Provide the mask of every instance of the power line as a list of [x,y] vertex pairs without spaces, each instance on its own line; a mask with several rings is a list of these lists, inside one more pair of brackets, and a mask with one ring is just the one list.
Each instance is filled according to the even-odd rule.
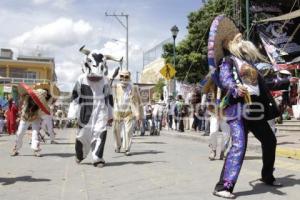
[[[126,69],[128,70],[129,61],[128,56],[128,27],[129,29],[128,23],[128,19],[129,15],[127,14],[122,13],[120,14],[109,14],[106,12],[105,11],[105,16],[115,17],[117,20],[123,27],[124,28],[126,29]],[[121,21],[120,17],[125,17],[126,19],[126,24],[124,24],[122,20]]]

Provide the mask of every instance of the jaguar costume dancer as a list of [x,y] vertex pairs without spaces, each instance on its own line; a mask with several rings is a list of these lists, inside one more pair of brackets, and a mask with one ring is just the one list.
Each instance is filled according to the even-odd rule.
[[223,108],[224,115],[230,127],[230,132],[232,140],[232,145],[227,155],[221,175],[220,179],[215,188],[214,195],[226,198],[234,198],[233,191],[235,185],[244,159],[247,142],[247,134],[250,130],[254,135],[262,144],[263,162],[263,166],[261,174],[261,180],[268,185],[277,186],[282,185],[276,181],[273,174],[276,146],[276,139],[267,121],[278,116],[279,112],[275,102],[269,91],[286,87],[290,84],[287,82],[278,82],[277,80],[266,82],[258,72],[255,65],[265,59],[251,42],[243,40],[241,35],[232,21],[223,15],[219,15],[213,22],[210,31],[208,45],[208,59],[210,67],[215,70],[211,72],[211,78],[215,84],[219,87],[220,98],[221,102],[219,106]]
[[[103,167],[105,163],[103,155],[107,132],[107,124],[111,124],[113,120],[113,97],[111,93],[110,81],[107,77],[108,69],[106,64],[106,60],[111,60],[118,61],[110,56],[101,54],[98,50],[91,51],[83,48],[84,46],[79,49],[85,56],[84,61],[83,74],[79,76],[72,93],[73,106],[79,108],[79,116],[73,118],[77,118],[79,129],[77,133],[75,146],[76,154],[76,162],[79,163],[86,158],[91,149],[92,155],[92,159],[94,167]],[[69,111],[75,113],[71,107]]]
[[133,85],[131,82],[131,76],[130,72],[126,70],[122,70],[120,73],[120,83],[116,84],[113,89],[115,103],[114,116],[113,130],[115,138],[115,152],[120,154],[121,144],[121,140],[122,126],[124,123],[124,128],[123,145],[126,156],[130,155],[131,139],[136,119],[138,124],[141,120],[143,115],[143,111],[139,92],[138,87]]
[[31,148],[33,149],[35,156],[39,157],[41,156],[39,152],[41,151],[39,138],[38,134],[40,129],[41,117],[45,115],[50,115],[50,110],[46,100],[47,92],[42,89],[38,89],[34,90],[27,85],[22,82],[19,87],[19,92],[21,97],[22,105],[21,118],[18,129],[16,135],[16,139],[14,147],[11,156],[15,156],[19,155],[19,150],[21,149],[23,142],[23,138],[27,130],[30,125],[32,126],[32,133]]

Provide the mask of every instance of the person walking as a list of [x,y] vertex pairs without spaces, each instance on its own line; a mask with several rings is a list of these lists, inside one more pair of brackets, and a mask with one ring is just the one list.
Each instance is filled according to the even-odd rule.
[[[122,145],[125,151],[125,155],[127,156],[131,155],[130,152],[132,141],[132,137],[134,125],[136,120],[139,124],[143,117],[143,110],[140,96],[138,88],[132,84],[131,79],[131,73],[125,69],[120,72],[120,81],[113,89],[115,110],[114,111],[114,117],[113,130],[115,141],[115,153],[121,153]],[[124,135],[121,141],[121,134],[123,128]]]

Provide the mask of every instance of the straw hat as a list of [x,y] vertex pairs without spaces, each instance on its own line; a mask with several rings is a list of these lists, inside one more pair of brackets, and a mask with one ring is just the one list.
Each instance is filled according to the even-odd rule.
[[60,96],[60,91],[56,85],[52,83],[38,83],[34,85],[33,88],[34,89],[43,89],[48,91],[51,95],[51,96],[56,97]]
[[20,87],[22,90],[26,92],[22,94],[26,94],[30,95],[33,100],[38,106],[42,111],[48,115],[50,115],[50,109],[45,98],[47,94],[47,92],[46,91],[42,89],[38,89],[34,90],[24,83],[20,83]]
[[280,70],[279,73],[281,74],[288,75],[292,75],[291,72],[290,72],[287,70]]
[[208,62],[209,66],[213,67],[217,67],[219,64],[220,58],[221,60],[224,56],[224,52],[223,48],[227,48],[229,43],[239,32],[238,28],[236,26],[232,20],[228,18],[224,15],[218,15],[213,21],[211,25],[209,34],[208,43]]

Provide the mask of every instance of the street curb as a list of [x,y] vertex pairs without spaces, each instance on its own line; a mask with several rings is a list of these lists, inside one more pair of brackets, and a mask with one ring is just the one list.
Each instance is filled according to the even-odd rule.
[[[203,134],[198,132],[199,135],[196,135],[193,133],[178,132],[178,133],[174,131],[172,132],[161,131],[161,133],[162,133],[169,136],[180,138],[187,139],[195,141],[199,141],[208,144],[209,142],[210,137],[208,136],[204,136],[200,135],[200,134]],[[261,152],[261,146],[258,144],[250,144],[248,143],[247,149],[253,151],[257,152]]]
[[[179,133],[172,131],[174,132],[161,131],[162,134],[169,136],[180,138],[187,139],[195,141],[199,141],[203,143],[207,143],[208,145],[209,140],[209,136],[201,136],[200,134],[202,133],[198,133],[200,135],[195,135],[194,133]],[[277,147],[276,152],[276,156],[282,157],[295,159],[300,160],[300,149],[296,149],[288,148]],[[247,146],[247,150],[256,151],[254,152],[261,153],[261,145],[259,144],[254,144],[248,143]]]
[[276,151],[276,155],[282,157],[290,158],[300,160],[300,149],[296,149],[288,148],[277,147]]

